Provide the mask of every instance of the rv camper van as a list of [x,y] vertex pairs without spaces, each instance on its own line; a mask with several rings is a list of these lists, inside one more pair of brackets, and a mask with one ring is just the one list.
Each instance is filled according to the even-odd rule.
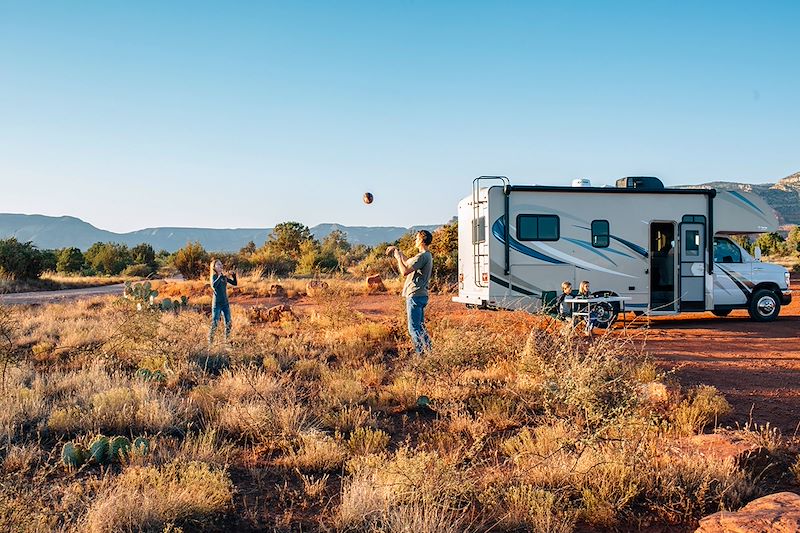
[[619,297],[601,309],[601,323],[611,324],[623,306],[626,311],[655,315],[708,311],[724,317],[734,309],[747,309],[753,320],[770,321],[778,317],[781,306],[790,303],[789,272],[781,266],[761,262],[758,249],[755,258],[731,239],[731,235],[770,232],[777,230],[777,215],[761,198],[750,193],[709,189],[667,188],[655,177],[631,177],[618,180],[615,187],[593,187],[586,179],[576,180],[572,187],[511,185],[506,177],[479,177],[473,183],[473,192],[458,204],[459,292],[454,301],[481,308],[547,310],[561,291],[561,282],[570,281],[575,288],[582,279],[590,282],[594,295]]

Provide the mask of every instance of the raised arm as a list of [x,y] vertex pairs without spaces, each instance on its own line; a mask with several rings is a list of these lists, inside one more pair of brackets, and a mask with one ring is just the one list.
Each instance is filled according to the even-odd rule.
[[237,286],[238,282],[237,273],[234,271],[232,274],[232,278],[228,277],[226,277],[227,283],[233,286]]
[[396,261],[401,275],[405,276],[414,271],[415,269],[411,267],[408,263],[408,258],[403,254],[401,250],[394,246],[390,246],[387,250],[387,255],[392,254]]

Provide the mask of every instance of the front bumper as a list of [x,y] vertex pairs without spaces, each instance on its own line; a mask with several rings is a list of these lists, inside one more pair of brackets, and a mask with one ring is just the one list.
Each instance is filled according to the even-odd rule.
[[780,296],[781,304],[785,306],[786,305],[790,304],[792,300],[792,291],[790,290],[784,290],[786,291],[781,291]]

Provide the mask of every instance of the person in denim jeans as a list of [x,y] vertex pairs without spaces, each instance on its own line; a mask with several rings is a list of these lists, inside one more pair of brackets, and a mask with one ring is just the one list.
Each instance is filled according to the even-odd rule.
[[399,272],[406,277],[402,294],[406,299],[408,330],[416,352],[420,354],[431,348],[431,341],[424,324],[424,311],[428,301],[428,284],[432,273],[433,261],[432,255],[428,248],[432,241],[432,234],[425,230],[419,230],[416,235],[415,246],[420,252],[412,258],[406,258],[400,250],[392,246],[387,249],[387,255],[391,254],[396,259]]
[[223,315],[225,322],[225,336],[226,340],[229,338],[232,325],[231,320],[230,306],[227,295],[227,284],[236,286],[238,282],[235,271],[230,278],[223,272],[223,266],[221,261],[212,259],[210,271],[210,282],[213,290],[212,305],[212,321],[209,333],[208,341],[210,346],[212,344],[216,328],[221,314]]

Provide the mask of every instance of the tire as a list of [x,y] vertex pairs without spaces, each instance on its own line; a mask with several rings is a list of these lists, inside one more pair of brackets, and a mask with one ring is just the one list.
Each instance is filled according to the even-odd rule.
[[712,313],[713,314],[718,317],[726,317],[730,314],[732,310],[728,309],[724,310],[713,310]]
[[752,296],[748,309],[750,316],[754,321],[761,322],[767,322],[774,321],[779,315],[781,305],[780,300],[776,294],[772,291],[767,289],[762,289],[755,292]]
[[607,302],[603,302],[592,306],[592,309],[596,315],[597,324],[600,328],[607,329],[615,322],[618,316],[618,312],[612,304]]
[[[620,308],[618,303],[612,303],[604,302],[592,306],[592,309],[596,315],[597,324],[601,329],[607,329],[617,320]],[[600,297],[607,296],[617,296],[610,292],[594,292],[591,296],[596,296]]]

